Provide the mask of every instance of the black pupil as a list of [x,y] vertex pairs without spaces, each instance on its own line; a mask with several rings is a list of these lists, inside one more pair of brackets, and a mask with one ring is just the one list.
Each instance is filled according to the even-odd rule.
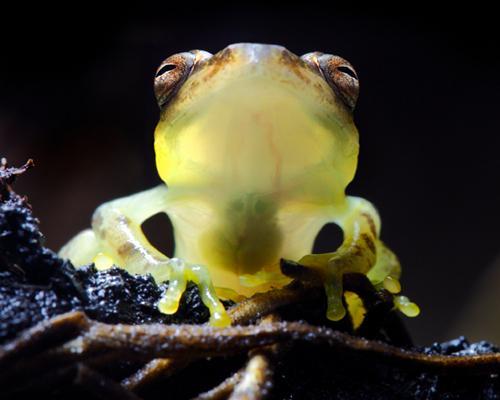
[[176,68],[176,66],[172,64],[167,64],[163,66],[162,66],[159,71],[158,71],[156,76],[158,77],[164,74],[165,73],[170,71]]
[[340,66],[339,68],[338,66],[338,71],[342,72],[350,76],[355,79],[357,79],[356,75],[352,69],[348,67],[344,66]]

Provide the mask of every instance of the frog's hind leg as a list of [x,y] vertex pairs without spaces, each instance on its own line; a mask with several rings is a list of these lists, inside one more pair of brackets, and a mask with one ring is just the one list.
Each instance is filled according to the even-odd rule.
[[86,229],[79,233],[60,249],[59,254],[60,258],[69,259],[76,266],[81,266],[89,264],[93,262],[95,257],[100,251],[100,246],[95,234],[91,229]]

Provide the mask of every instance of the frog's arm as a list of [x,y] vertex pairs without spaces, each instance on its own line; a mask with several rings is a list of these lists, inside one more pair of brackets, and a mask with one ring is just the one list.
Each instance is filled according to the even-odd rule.
[[[332,320],[341,320],[345,315],[346,311],[342,302],[343,288],[343,274],[350,273],[361,273],[366,274],[375,286],[384,287],[394,293],[398,293],[400,289],[399,281],[400,271],[400,265],[394,253],[384,245],[379,238],[380,232],[380,218],[377,211],[373,205],[365,199],[348,196],[346,209],[338,215],[338,213],[332,213],[332,220],[342,228],[344,235],[343,243],[335,252],[329,253],[306,255],[299,260],[300,264],[310,267],[318,273],[324,284],[328,302],[327,317]],[[396,305],[408,315],[414,314],[416,305],[409,302],[406,297],[401,296],[396,298]]]
[[81,261],[89,258],[89,255],[98,253],[96,263],[103,263],[102,259],[109,260],[104,267],[114,264],[121,266],[130,272],[139,274],[150,273],[158,283],[169,280],[169,287],[159,304],[160,311],[170,314],[177,311],[181,297],[185,290],[188,281],[192,281],[198,285],[202,300],[210,311],[212,324],[221,326],[229,324],[229,319],[223,305],[217,297],[207,269],[200,265],[193,265],[177,258],[169,259],[150,244],[141,229],[142,222],[154,215],[166,211],[168,195],[168,189],[164,184],[151,189],[106,203],[97,208],[92,219],[92,231],[87,230],[81,233],[60,250],[60,255],[74,261]]

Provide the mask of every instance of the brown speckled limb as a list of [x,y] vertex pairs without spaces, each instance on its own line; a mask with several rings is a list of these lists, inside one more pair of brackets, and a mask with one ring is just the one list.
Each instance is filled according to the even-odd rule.
[[320,295],[319,291],[311,287],[307,288],[297,282],[294,282],[283,288],[273,290],[263,293],[258,293],[253,296],[238,303],[228,310],[228,314],[231,319],[233,325],[244,325],[267,315],[275,311],[279,308],[294,303],[296,303],[307,297],[316,297]]
[[251,358],[260,356],[248,364],[246,371],[253,371],[245,384],[240,381],[240,388],[263,387],[265,380],[254,371],[263,371],[262,367],[265,363],[261,353],[255,350],[271,346],[298,342],[329,346],[333,352],[350,353],[359,357],[367,357],[390,364],[422,371],[434,371],[443,374],[473,374],[496,373],[500,370],[500,353],[466,356],[429,355],[366,339],[330,329],[297,322],[286,322],[266,321],[257,325],[237,326],[218,328],[206,325],[164,325],[160,324],[140,325],[110,325],[90,320],[80,311],[59,316],[25,331],[14,340],[0,348],[0,380],[5,390],[27,386],[40,377],[52,374],[54,379],[60,379],[56,372],[82,364],[89,366],[97,359],[109,355],[117,360],[148,361],[157,358],[173,358],[181,360],[191,357],[216,357],[240,354],[252,350]]
[[[259,293],[235,305],[228,310],[228,314],[231,319],[233,325],[243,325],[271,313],[280,307],[297,302],[307,296],[317,296],[321,294],[312,288],[305,288],[296,281],[284,288],[270,291],[265,293]],[[157,358],[147,363],[141,368],[133,374],[122,381],[122,384],[129,389],[135,391],[155,381],[172,375],[189,364],[190,360],[179,360],[165,359]]]
[[163,325],[159,324],[143,325],[110,325],[96,322],[92,322],[88,331],[79,338],[45,355],[45,357],[65,357],[69,361],[81,361],[98,352],[120,350],[134,357],[145,359],[156,357],[186,356],[194,353],[200,356],[220,356],[236,354],[253,348],[288,342],[302,342],[327,345],[334,349],[375,357],[409,367],[441,370],[448,373],[459,370],[469,370],[477,372],[486,370],[497,371],[500,367],[500,353],[471,356],[456,356],[428,355],[395,347],[382,342],[369,340],[330,329],[297,322],[276,322],[260,325],[238,326],[223,328],[195,325]]
[[[221,356],[239,353],[255,348],[274,344],[300,341],[315,344],[325,344],[335,349],[368,355],[408,366],[438,369],[448,372],[460,370],[489,371],[497,371],[500,367],[500,354],[496,353],[472,356],[456,356],[428,355],[395,347],[382,342],[372,341],[330,329],[296,322],[274,322],[257,325],[216,328],[204,325],[163,325],[159,324],[141,325],[110,325],[89,320],[81,313],[68,313],[42,323],[24,333],[16,340],[7,345],[0,347],[0,364],[8,361],[11,366],[20,354],[20,349],[30,348],[26,343],[28,337],[38,338],[33,332],[49,332],[53,329],[51,322],[56,322],[56,327],[62,320],[80,329],[81,336],[56,348],[32,357],[28,362],[33,366],[40,362],[40,367],[50,361],[62,361],[70,363],[86,360],[95,355],[110,351],[119,351],[131,357],[145,360],[160,357],[184,356],[195,354],[199,356]],[[20,356],[17,363],[25,365],[28,361]]]
[[[270,358],[271,353],[276,354],[278,350],[276,346],[260,348],[250,352],[249,359],[245,367],[235,373],[214,388],[197,396],[194,400],[219,400],[228,398],[231,400],[260,400],[265,398],[269,393],[269,389],[272,388],[272,373],[273,375],[272,361]],[[260,324],[279,321],[279,317],[275,314],[271,314],[261,320]]]
[[272,371],[271,362],[268,357],[264,352],[259,352],[251,356],[238,383],[235,385],[234,389],[229,397],[229,400],[262,400],[267,396],[272,385]]
[[[281,306],[298,300],[304,293],[301,287],[295,285],[284,289],[275,290],[264,294],[257,294],[246,300],[234,306],[228,313],[234,324],[244,324],[258,316],[266,315],[262,322],[266,323],[278,320],[275,315],[268,315],[272,311]],[[166,378],[187,367],[196,357],[189,358],[157,358],[147,363],[133,374],[122,381],[122,385],[130,390],[135,391],[139,390],[157,380]],[[229,389],[229,384],[237,384],[236,377],[232,376],[233,379],[228,378],[215,388],[205,393],[208,399],[212,398],[216,399],[220,395]],[[244,371],[243,369],[238,375],[240,378]]]
[[53,369],[48,371],[31,377],[20,385],[8,386],[3,386],[2,395],[6,398],[23,398],[24,392],[35,393],[43,393],[51,388],[67,385],[72,385],[88,393],[93,398],[99,398],[113,400],[141,400],[139,397],[111,379],[95,371],[82,363],[77,363],[63,368]]
[[55,317],[49,320],[43,321],[32,327],[25,330],[19,334],[17,338],[0,347],[0,369],[4,368],[7,364],[11,364],[23,357],[26,357],[50,347],[67,341],[75,337],[83,331],[87,330],[89,326],[89,320],[83,312],[77,311],[63,314]]
[[189,365],[190,359],[156,358],[147,363],[142,367],[130,376],[122,380],[121,385],[128,389],[128,390],[137,391],[157,380],[167,378]]
[[236,372],[232,375],[227,378],[215,387],[207,391],[200,394],[191,400],[219,400],[226,399],[233,391],[235,387],[241,379],[244,371],[243,369]]
[[78,364],[74,381],[74,384],[79,386],[97,397],[112,400],[114,399],[119,400],[140,400],[140,397],[122,387],[120,384],[115,382],[96,372],[82,364]]

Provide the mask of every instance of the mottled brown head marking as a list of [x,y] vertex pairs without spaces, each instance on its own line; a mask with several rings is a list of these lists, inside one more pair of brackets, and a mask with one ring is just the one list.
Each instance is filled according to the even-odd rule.
[[298,78],[302,79],[305,83],[310,83],[310,79],[304,75],[302,69],[306,64],[303,60],[293,53],[286,49],[285,48],[282,52],[280,59],[280,62],[287,66]]
[[233,59],[233,51],[230,47],[226,47],[226,48],[213,55],[208,63],[208,65],[215,65],[220,64],[225,65],[225,64]]
[[207,62],[208,72],[204,78],[205,81],[209,80],[219,72],[223,68],[234,59],[233,50],[228,47],[212,56]]
[[206,51],[196,50],[180,53],[170,56],[161,63],[155,75],[154,86],[155,96],[161,109],[167,102],[177,91],[184,82],[194,70],[198,66],[209,60],[212,55]]
[[301,59],[309,65],[314,70],[321,74],[344,103],[350,110],[354,110],[359,94],[359,80],[356,72],[350,63],[341,57],[334,55],[326,54],[319,52],[313,52],[302,55]]

